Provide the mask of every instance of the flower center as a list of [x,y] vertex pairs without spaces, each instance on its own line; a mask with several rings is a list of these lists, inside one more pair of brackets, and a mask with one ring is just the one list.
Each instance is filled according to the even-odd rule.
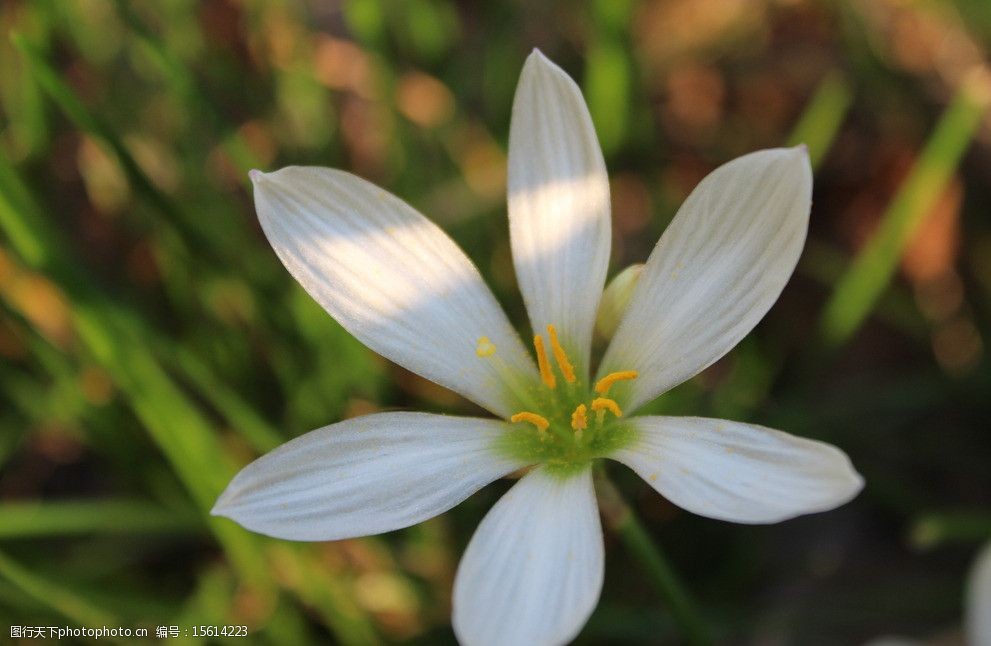
[[622,411],[618,403],[607,395],[616,382],[635,379],[639,374],[635,371],[613,372],[599,379],[590,390],[578,377],[565,349],[560,342],[554,324],[546,327],[550,353],[541,334],[535,335],[534,343],[542,385],[532,398],[536,405],[534,409],[520,411],[509,417],[515,428],[505,436],[505,448],[516,457],[535,463],[543,463],[554,469],[568,471],[584,466],[593,458],[605,456],[633,440],[633,430],[622,422]]

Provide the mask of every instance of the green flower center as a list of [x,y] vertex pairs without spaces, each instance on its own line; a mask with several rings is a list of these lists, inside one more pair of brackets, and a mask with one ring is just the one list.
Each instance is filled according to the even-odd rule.
[[[557,369],[552,366],[541,335],[535,335],[534,340],[542,384],[533,397],[534,409],[521,411],[511,416],[512,429],[501,437],[499,449],[514,458],[532,464],[543,463],[550,472],[567,475],[583,469],[594,459],[606,456],[631,443],[635,437],[635,430],[621,418],[623,414],[616,401],[608,397],[609,390],[617,382],[637,378],[636,371],[613,372],[603,377],[590,389],[577,377],[573,366],[558,339],[555,327],[548,324],[547,330],[550,347]],[[488,340],[484,336],[479,341],[479,355],[488,350]]]

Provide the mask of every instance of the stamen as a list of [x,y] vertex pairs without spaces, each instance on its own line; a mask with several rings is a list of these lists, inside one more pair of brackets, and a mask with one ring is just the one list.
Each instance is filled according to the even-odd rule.
[[613,372],[608,374],[597,382],[594,387],[595,392],[603,395],[607,393],[613,384],[619,381],[636,379],[639,372],[632,370],[625,371]]
[[511,416],[510,421],[513,423],[526,422],[531,424],[537,428],[540,433],[543,433],[549,426],[549,421],[544,417],[535,413],[523,411],[515,414]]
[[591,409],[594,411],[608,411],[617,417],[621,417],[622,413],[617,403],[611,399],[601,397],[594,399],[591,403]]
[[556,387],[556,379],[551,369],[541,335],[534,335],[534,346],[536,351],[540,375],[543,382],[548,388],[553,389]]
[[564,349],[559,343],[556,330],[553,324],[548,324],[547,329],[552,350],[557,363],[565,380],[569,383],[574,383],[576,380],[574,369],[568,358]]
[[496,351],[496,347],[487,336],[481,336],[478,340],[476,350],[477,357],[488,357],[493,355]]
[[587,428],[587,408],[585,404],[579,404],[571,416],[571,428],[579,432],[582,430]]

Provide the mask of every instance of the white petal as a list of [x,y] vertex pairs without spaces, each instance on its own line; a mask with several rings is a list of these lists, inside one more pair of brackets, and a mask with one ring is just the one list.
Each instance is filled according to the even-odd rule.
[[514,101],[509,143],[508,193],[512,252],[520,287],[535,334],[543,334],[547,324],[555,324],[563,344],[583,371],[588,371],[591,335],[609,261],[611,237],[608,177],[591,118],[578,87],[566,73],[534,49],[523,68]]
[[[280,259],[307,292],[352,334],[370,348],[411,371],[458,392],[500,416],[507,417],[521,408],[518,401],[508,390],[537,377],[532,360],[492,294],[474,266],[452,240],[435,225],[398,198],[368,182],[343,171],[311,167],[288,167],[268,175],[253,171],[256,206],[263,229]],[[483,352],[493,345],[495,354]]]
[[619,370],[638,370],[639,378],[618,387],[616,394],[630,411],[703,370],[730,350],[752,329],[774,303],[794,270],[806,237],[811,200],[812,174],[805,147],[761,151],[743,156],[716,169],[697,186],[664,233],[644,266],[625,316],[601,365],[600,375]]
[[230,518],[252,531],[290,540],[334,540],[376,534],[414,525],[451,508],[488,483],[524,465],[501,456],[492,446],[506,426],[495,420],[453,417],[421,413],[380,413],[351,419],[310,432],[290,441],[249,464],[235,476],[210,513]]
[[691,512],[712,518],[744,523],[774,523],[804,514],[829,510],[850,501],[862,488],[863,481],[843,452],[831,445],[755,425],[706,418],[645,416],[630,418],[639,435],[634,444],[610,456],[629,466],[671,502]]
[[971,572],[968,588],[966,617],[967,627],[968,643],[974,646],[991,646],[991,542],[982,551],[976,560]]
[[566,478],[550,475],[541,468],[531,472],[504,495],[486,516],[474,534],[458,568],[454,588],[453,625],[460,642],[470,646],[516,644],[539,646],[567,643],[578,634],[597,603],[603,580],[604,556],[603,540],[590,470]]

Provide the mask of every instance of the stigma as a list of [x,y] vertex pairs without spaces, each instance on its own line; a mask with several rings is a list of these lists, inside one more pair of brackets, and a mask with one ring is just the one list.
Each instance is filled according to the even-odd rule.
[[577,432],[578,432],[587,428],[587,408],[585,404],[579,404],[571,415],[571,428]]

